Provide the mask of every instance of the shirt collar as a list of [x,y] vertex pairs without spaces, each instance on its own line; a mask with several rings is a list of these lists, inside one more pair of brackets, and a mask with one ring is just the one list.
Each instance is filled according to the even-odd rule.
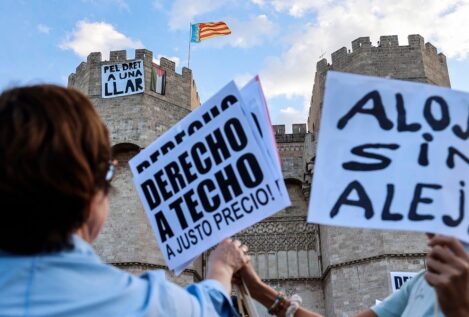
[[[44,253],[34,254],[33,256],[53,255],[57,255],[61,254],[63,256],[67,254],[79,254],[87,256],[99,258],[96,254],[94,250],[91,245],[78,235],[74,233],[71,237],[72,248],[68,250],[64,250],[57,253]],[[7,257],[28,257],[28,255],[18,255],[7,252],[0,250],[0,257],[6,256]]]
[[95,253],[91,245],[83,239],[83,238],[76,234],[73,234],[71,239],[72,241],[73,247],[73,251],[71,252],[75,252],[82,253],[88,255],[95,255]]

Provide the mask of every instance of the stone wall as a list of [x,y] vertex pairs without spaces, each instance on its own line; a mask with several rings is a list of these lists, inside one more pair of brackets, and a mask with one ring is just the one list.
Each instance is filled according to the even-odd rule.
[[377,299],[382,300],[391,294],[390,272],[400,271],[409,272],[417,272],[425,268],[424,261],[420,256],[410,257],[399,257],[383,256],[348,264],[344,264],[333,269],[326,271],[323,286],[325,297],[325,304],[326,316],[331,317],[346,317],[353,316],[359,312],[374,305]]
[[375,303],[375,299],[382,299],[388,296],[391,292],[389,281],[389,273],[393,271],[412,272],[417,272],[425,268],[424,258],[427,251],[426,240],[423,233],[418,233],[345,228],[329,226],[320,226],[320,233],[321,253],[327,316],[351,316],[363,309],[371,306]]
[[[134,59],[127,59],[127,51],[110,51],[110,61],[103,61],[101,53],[91,53],[88,57],[86,62],[81,63],[74,73],[69,76],[68,86],[78,89],[88,95],[105,121],[111,133],[111,140],[113,144],[127,142],[134,143],[142,147],[149,145],[153,140],[171,127],[189,113],[193,108],[197,107],[200,102],[191,70],[184,67],[181,75],[175,72],[175,63],[163,57],[159,61],[159,66],[166,71],[166,85],[165,94],[161,95],[150,90],[151,70],[153,63],[153,53],[145,49],[136,49]],[[101,66],[128,61],[133,61],[139,59],[144,60],[145,93],[106,99],[101,98]]]
[[[110,61],[103,61],[101,53],[92,53],[87,57],[87,61],[80,64],[75,73],[69,76],[69,86],[78,89],[88,95],[109,129],[114,158],[119,162],[112,185],[114,187],[110,194],[110,215],[101,233],[93,246],[106,263],[110,263],[134,273],[140,273],[148,269],[166,269],[165,261],[158,247],[145,212],[134,187],[128,161],[132,157],[179,121],[200,103],[190,69],[182,68],[182,75],[175,72],[175,63],[165,58],[160,59],[159,64],[166,72],[166,85],[165,94],[161,95],[150,90],[151,72],[153,65],[153,53],[145,49],[136,49],[134,59],[127,59],[127,51],[110,51]],[[101,66],[135,60],[144,60],[144,71],[145,89],[144,93],[105,99],[101,98]],[[202,258],[198,258],[180,277],[169,275],[171,279],[183,285],[202,278]]]
[[304,160],[304,153],[306,130],[306,124],[293,124],[292,131],[296,133],[289,134],[285,134],[285,125],[274,125],[274,130],[279,153],[281,158],[282,171],[285,179],[292,178],[303,182]]

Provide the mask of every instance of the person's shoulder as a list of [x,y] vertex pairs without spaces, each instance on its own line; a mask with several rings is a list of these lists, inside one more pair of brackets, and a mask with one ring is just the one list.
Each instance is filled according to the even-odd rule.
[[401,316],[405,309],[408,303],[410,296],[416,284],[420,284],[425,281],[424,276],[425,271],[420,271],[412,278],[404,283],[401,288],[396,291],[390,295],[381,302],[371,308],[375,315],[381,317],[390,317]]
[[411,288],[418,284],[424,283],[426,282],[424,277],[426,270],[420,270],[413,278],[409,279],[406,283],[404,283],[403,287],[405,286]]
[[144,280],[147,280],[151,282],[167,282],[165,271],[160,269],[156,269],[158,270],[149,270],[145,271],[138,275],[134,275],[136,278]]

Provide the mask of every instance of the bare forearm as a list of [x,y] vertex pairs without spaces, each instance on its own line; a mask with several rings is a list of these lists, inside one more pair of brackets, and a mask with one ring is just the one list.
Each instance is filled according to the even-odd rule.
[[303,308],[299,308],[296,313],[295,316],[296,317],[322,317],[322,315],[317,314],[313,312],[307,310]]
[[232,293],[231,292],[231,282],[233,271],[232,273],[229,268],[221,266],[222,267],[218,266],[219,267],[214,267],[210,268],[207,274],[207,278],[216,280],[222,284],[225,288],[228,294]]
[[[266,284],[262,283],[251,293],[252,297],[268,309],[272,306],[279,293]],[[300,307],[295,313],[295,317],[323,317],[320,315],[312,312]],[[277,315],[281,317],[285,315],[285,311],[282,311]],[[288,308],[289,302],[287,306]]]
[[366,309],[366,310],[361,312],[354,316],[355,317],[377,317],[377,315],[370,309]]
[[278,294],[274,289],[263,283],[262,282],[255,290],[251,290],[251,293],[252,297],[264,306],[268,308],[273,304]]

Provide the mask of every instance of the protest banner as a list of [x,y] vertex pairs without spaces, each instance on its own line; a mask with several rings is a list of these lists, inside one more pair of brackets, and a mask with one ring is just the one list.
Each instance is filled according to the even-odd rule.
[[287,195],[282,195],[275,182],[275,174],[254,134],[255,128],[246,113],[242,98],[234,83],[230,83],[200,107],[186,117],[129,161],[137,191],[146,211],[156,238],[169,268],[179,272],[195,257],[224,239],[288,206],[290,202]]
[[393,293],[400,289],[405,282],[413,277],[419,273],[413,272],[390,272],[391,283],[392,291]]
[[469,153],[467,140],[469,136],[469,94],[431,85],[335,72],[328,72],[321,121],[318,146],[308,213],[308,222],[341,226],[431,232],[454,236],[469,243],[469,222],[466,210],[466,185],[469,180]]
[[[274,178],[278,193],[282,196],[283,204],[290,204],[288,193],[282,174],[279,155],[267,105],[261,85],[259,76],[256,76],[246,84],[239,92],[243,101],[241,107],[248,118],[258,145],[264,155],[267,159],[270,166],[271,172]],[[179,275],[188,264],[186,263],[174,269],[175,273]],[[193,261],[191,259],[189,263]]]
[[142,93],[144,92],[144,67],[143,60],[136,60],[131,62],[127,62],[105,65],[101,65],[102,94],[102,98],[110,98]]

